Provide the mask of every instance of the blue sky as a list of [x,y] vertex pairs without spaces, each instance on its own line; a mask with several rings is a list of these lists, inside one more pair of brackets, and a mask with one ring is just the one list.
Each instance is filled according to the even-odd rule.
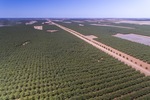
[[36,17],[40,17],[59,18],[150,18],[150,0],[0,0],[0,17],[2,18],[6,17],[11,18],[17,18],[24,17],[22,18]]

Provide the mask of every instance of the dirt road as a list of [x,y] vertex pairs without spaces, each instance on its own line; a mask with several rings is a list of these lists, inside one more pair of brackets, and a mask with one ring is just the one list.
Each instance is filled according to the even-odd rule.
[[127,65],[139,71],[144,74],[146,75],[144,76],[150,76],[150,64],[144,62],[129,55],[115,49],[99,42],[95,40],[88,38],[87,37],[87,36],[80,34],[80,33],[68,28],[53,22],[50,22],[62,29],[72,34],[81,39],[97,48],[102,51],[103,51],[108,54],[120,61],[125,63]]

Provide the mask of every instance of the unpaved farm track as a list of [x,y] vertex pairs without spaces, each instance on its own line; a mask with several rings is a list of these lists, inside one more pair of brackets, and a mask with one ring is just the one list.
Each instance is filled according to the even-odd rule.
[[129,55],[115,49],[99,42],[98,42],[95,40],[87,38],[87,36],[80,34],[80,33],[68,28],[53,22],[50,23],[52,23],[58,27],[72,34],[88,43],[108,54],[122,62],[123,62],[129,66],[139,71],[144,74],[146,75],[144,76],[150,76],[150,64],[147,63],[133,57]]

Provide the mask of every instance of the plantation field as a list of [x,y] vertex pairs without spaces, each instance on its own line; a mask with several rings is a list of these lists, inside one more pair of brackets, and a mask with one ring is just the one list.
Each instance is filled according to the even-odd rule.
[[[33,29],[34,25],[30,25],[26,26],[22,24],[23,25],[19,25],[8,27],[1,27],[0,30],[0,100],[88,100],[98,100],[105,99],[103,100],[118,99],[134,99],[138,100],[149,99],[150,95],[150,77],[146,77],[128,66],[118,61],[106,54],[74,36],[66,32],[55,26],[51,25],[43,25],[44,29],[43,31]],[[90,26],[88,31],[87,26],[82,29],[76,25],[72,24],[67,24],[71,27],[88,34],[97,27]],[[47,32],[47,30],[59,30],[53,33]],[[107,35],[102,35],[104,38],[103,42],[110,43],[105,41],[104,41],[109,34]],[[93,32],[93,34],[99,37],[98,33]],[[118,38],[114,38],[115,42]],[[25,43],[27,45],[22,45]],[[120,39],[117,40],[121,41]]]
[[81,26],[77,25],[80,23],[73,22],[70,24],[63,23],[61,22],[56,22],[58,23],[69,28],[81,33],[81,34],[88,35],[94,35],[98,37],[98,38],[94,40],[96,40],[101,42],[116,49],[126,53],[139,59],[144,61],[148,63],[150,63],[150,47],[142,44],[133,42],[119,38],[112,36],[115,35],[118,33],[125,34],[130,34],[130,33],[142,35],[146,36],[150,36],[150,26],[144,25],[139,25],[121,24],[117,24],[110,22],[104,23],[103,21],[103,24],[108,24],[120,26],[127,27],[135,28],[133,29],[125,29],[117,27],[95,26],[94,26],[90,24],[95,24],[98,22],[90,22],[84,21],[84,24],[83,22],[81,23],[85,25],[81,27]]

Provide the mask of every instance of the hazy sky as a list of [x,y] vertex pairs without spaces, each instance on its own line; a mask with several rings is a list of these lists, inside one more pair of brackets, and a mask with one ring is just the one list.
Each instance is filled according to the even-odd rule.
[[150,18],[150,0],[0,0],[0,16],[1,18],[8,17],[25,17],[23,18],[30,17],[46,17],[63,18],[61,17],[70,18]]

